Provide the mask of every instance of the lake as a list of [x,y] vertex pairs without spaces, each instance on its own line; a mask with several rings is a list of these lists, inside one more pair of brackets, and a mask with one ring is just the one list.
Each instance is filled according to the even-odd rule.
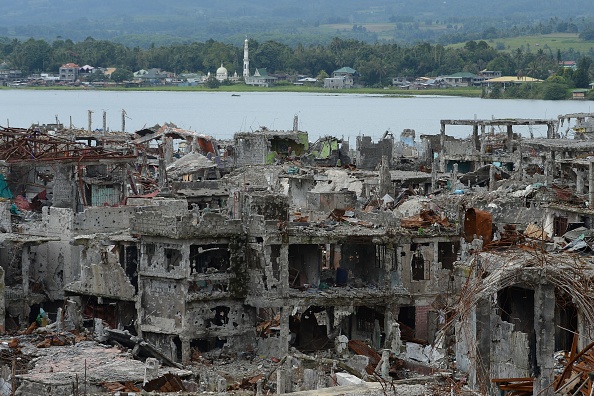
[[[92,110],[92,128],[102,128],[103,111],[107,112],[107,126],[109,130],[121,130],[121,112],[124,108],[127,114],[126,131],[132,132],[149,126],[171,122],[182,128],[210,135],[220,139],[230,139],[235,132],[255,130],[262,126],[283,131],[292,129],[294,115],[299,116],[299,129],[309,133],[310,141],[326,135],[348,138],[353,142],[356,136],[364,134],[378,140],[388,129],[397,136],[405,128],[414,129],[418,135],[439,133],[441,119],[540,118],[555,118],[560,114],[590,112],[593,102],[584,101],[503,100],[438,96],[398,97],[391,96],[325,93],[300,93],[258,92],[233,94],[228,92],[189,92],[61,90],[0,90],[0,125],[27,128],[33,123],[53,123],[57,119],[68,127],[71,118],[74,126],[87,129],[88,110]],[[461,137],[470,134],[469,127],[448,127],[448,133]],[[534,137],[546,136],[546,130],[534,126]],[[526,128],[517,130],[525,135],[530,131]]]

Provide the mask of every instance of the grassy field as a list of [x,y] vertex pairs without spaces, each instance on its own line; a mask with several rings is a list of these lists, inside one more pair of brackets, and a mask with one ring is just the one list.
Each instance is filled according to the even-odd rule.
[[[491,46],[508,51],[513,51],[519,48],[526,50],[530,49],[531,52],[535,52],[542,48],[546,53],[551,53],[556,56],[557,50],[564,52],[570,49],[584,53],[594,48],[594,42],[587,42],[579,39],[578,34],[570,33],[552,33],[552,34],[532,36],[523,36],[490,40],[487,41]],[[458,43],[451,46],[457,48],[463,47],[465,43]]]
[[153,87],[131,88],[120,87],[112,88],[91,88],[58,86],[54,87],[27,87],[13,88],[1,87],[0,89],[18,89],[41,90],[100,90],[123,91],[168,91],[191,92],[226,92],[230,93],[267,92],[285,92],[308,93],[333,94],[367,94],[393,96],[439,95],[448,96],[479,97],[482,89],[473,87],[467,87],[421,90],[404,90],[393,88],[382,89],[364,88],[332,90],[316,87],[287,85],[277,86],[267,88],[261,87],[255,87],[242,84],[237,84],[228,86],[224,85],[214,89],[210,89],[202,86],[196,87],[160,86]]

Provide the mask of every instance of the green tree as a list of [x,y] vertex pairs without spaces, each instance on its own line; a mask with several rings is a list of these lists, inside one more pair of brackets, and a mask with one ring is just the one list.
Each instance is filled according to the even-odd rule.
[[541,87],[541,93],[542,99],[549,100],[560,100],[567,99],[568,93],[567,85],[563,84],[547,82],[544,82]]
[[111,73],[111,79],[116,82],[120,83],[124,81],[128,81],[132,80],[133,77],[133,73],[129,70],[128,70],[121,68],[117,68],[116,70]]
[[214,75],[210,75],[206,81],[205,84],[206,87],[210,89],[215,89],[219,88],[221,84],[219,80],[218,81]]
[[577,68],[572,75],[573,82],[576,88],[588,88],[590,83],[589,70],[593,63],[592,59],[587,57],[582,57],[579,61],[578,59]]

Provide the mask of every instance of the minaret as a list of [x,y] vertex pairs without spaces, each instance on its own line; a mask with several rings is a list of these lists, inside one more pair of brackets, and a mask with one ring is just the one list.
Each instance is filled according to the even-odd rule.
[[249,77],[250,73],[249,72],[249,58],[248,39],[246,35],[246,38],[244,42],[244,51],[243,70],[243,77]]

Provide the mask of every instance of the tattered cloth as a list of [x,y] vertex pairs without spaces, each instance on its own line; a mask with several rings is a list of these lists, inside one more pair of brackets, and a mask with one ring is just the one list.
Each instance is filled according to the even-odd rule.
[[400,227],[407,228],[411,228],[415,229],[424,227],[428,227],[434,224],[438,224],[444,227],[450,227],[451,225],[446,217],[439,216],[435,211],[431,210],[423,210],[417,215],[416,215],[401,219]]

